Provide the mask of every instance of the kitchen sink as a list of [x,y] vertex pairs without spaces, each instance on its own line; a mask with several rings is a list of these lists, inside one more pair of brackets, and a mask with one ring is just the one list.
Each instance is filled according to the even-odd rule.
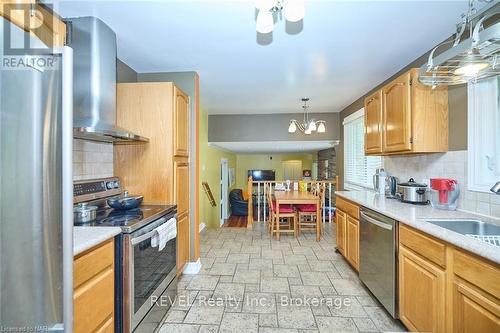
[[467,237],[482,241],[490,244],[496,246],[500,246],[500,226],[484,222],[479,220],[461,219],[427,219],[426,222],[442,227],[467,236]]
[[487,236],[500,236],[500,226],[484,222],[479,220],[459,219],[427,219],[426,222],[454,231],[458,233],[466,235]]

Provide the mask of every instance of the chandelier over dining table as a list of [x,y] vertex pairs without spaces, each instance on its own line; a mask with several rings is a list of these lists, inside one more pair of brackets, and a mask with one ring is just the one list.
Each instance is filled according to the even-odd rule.
[[309,110],[308,112],[309,107],[307,104],[310,98],[303,98],[301,99],[304,104],[302,107],[304,111],[303,112],[303,121],[298,121],[295,119],[291,119],[289,124],[288,133],[296,133],[297,129],[298,129],[305,134],[308,135],[312,134],[313,132],[322,133],[326,133],[326,121],[322,120],[309,119]]

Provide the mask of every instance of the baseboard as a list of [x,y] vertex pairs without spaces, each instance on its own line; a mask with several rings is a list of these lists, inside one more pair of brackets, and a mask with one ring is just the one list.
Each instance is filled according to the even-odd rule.
[[190,262],[186,263],[183,270],[183,274],[190,275],[198,274],[201,269],[202,265],[201,264],[200,258],[197,258],[199,259],[195,262]]
[[199,230],[200,234],[206,227],[206,224],[204,223],[200,223],[199,226]]

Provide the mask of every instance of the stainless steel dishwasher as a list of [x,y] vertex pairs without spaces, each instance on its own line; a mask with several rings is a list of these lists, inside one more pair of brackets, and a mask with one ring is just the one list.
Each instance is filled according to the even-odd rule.
[[373,211],[362,207],[360,215],[360,265],[359,276],[362,281],[379,301],[394,318],[398,318],[397,299],[397,269],[396,265],[397,261],[396,243],[397,235],[397,221]]

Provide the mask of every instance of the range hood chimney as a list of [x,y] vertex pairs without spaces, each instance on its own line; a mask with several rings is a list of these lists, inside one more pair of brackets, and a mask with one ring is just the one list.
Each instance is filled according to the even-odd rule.
[[121,143],[137,143],[150,141],[148,139],[117,126],[116,125],[116,35],[104,22],[94,17],[81,17],[66,19],[69,28],[68,43],[73,49],[74,59],[74,86],[73,90],[74,106],[73,126],[75,138],[104,142]]

